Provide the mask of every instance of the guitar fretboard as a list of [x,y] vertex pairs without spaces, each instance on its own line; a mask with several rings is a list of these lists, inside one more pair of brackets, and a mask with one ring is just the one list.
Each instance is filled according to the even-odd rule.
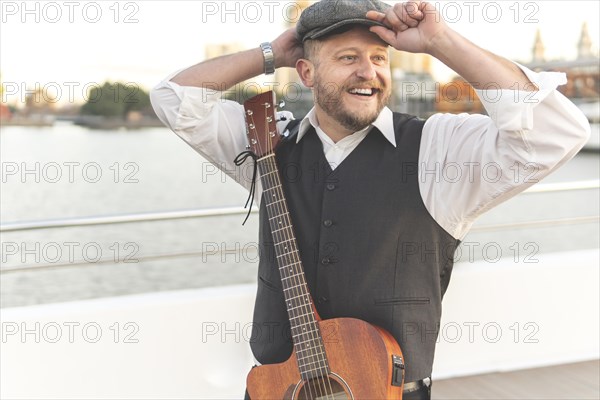
[[306,380],[328,375],[330,372],[321,334],[312,308],[312,304],[295,236],[274,155],[272,154],[258,160],[258,167],[260,172],[263,191],[262,200],[265,204],[272,234],[274,243],[274,251],[280,273],[296,356],[301,376]]

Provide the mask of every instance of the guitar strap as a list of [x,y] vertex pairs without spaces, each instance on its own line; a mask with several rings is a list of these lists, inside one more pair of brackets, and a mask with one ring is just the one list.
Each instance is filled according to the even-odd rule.
[[[248,212],[245,219],[242,224],[244,226],[250,215],[255,193],[257,173],[258,161],[257,155],[252,152],[248,150],[241,153],[234,159],[234,164],[237,166],[241,166],[248,158],[252,158],[254,165],[253,170],[253,174],[251,186],[247,200],[245,204],[244,209],[250,205]],[[292,137],[298,134],[300,126],[301,119],[294,119],[287,124],[282,136],[288,137]]]

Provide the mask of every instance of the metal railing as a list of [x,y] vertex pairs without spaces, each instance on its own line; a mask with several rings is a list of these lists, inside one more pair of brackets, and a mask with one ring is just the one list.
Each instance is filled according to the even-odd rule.
[[[38,221],[11,222],[0,225],[0,232],[9,232],[46,229],[100,225],[108,225],[141,222],[174,220],[224,216],[233,215],[244,215],[248,210],[241,207],[227,207],[223,208],[180,210],[163,211],[147,213],[101,216],[90,216],[75,218]],[[556,192],[566,192],[582,190],[600,189],[600,180],[583,181],[559,183],[538,184],[524,191],[523,194],[547,193]],[[251,213],[256,213],[259,211],[255,208]],[[482,226],[475,228],[480,229],[487,229]],[[545,220],[539,222],[545,224]]]
[[[31,221],[8,223],[0,225],[0,232],[16,232],[20,231],[90,226],[121,224],[155,221],[162,221],[240,215],[247,213],[246,209],[239,207],[227,207],[223,208],[163,211],[159,212],[133,214],[86,217],[40,221]],[[498,224],[477,225],[471,228],[470,232],[485,232],[512,229],[550,227],[579,224],[594,223],[600,223],[600,216],[590,216],[563,218]],[[526,194],[553,193],[600,189],[600,180],[595,180],[560,183],[541,184],[534,186],[522,193]],[[0,272],[5,273],[27,270],[52,269],[85,265],[91,265],[88,261],[60,264],[43,264],[11,266],[4,266]],[[168,259],[203,256],[206,252],[200,251],[184,252],[136,256],[135,262],[152,261],[163,259]],[[115,263],[114,259],[109,257],[92,263],[93,265]],[[251,213],[258,213],[256,207]]]
[[[247,213],[247,210],[241,207],[228,207],[224,208],[200,209],[182,210],[162,211],[146,213],[102,216],[91,216],[50,220],[36,221],[13,222],[0,225],[0,232],[13,232],[18,231],[48,229],[100,225],[108,225],[140,222],[159,221],[213,217],[243,214]],[[252,214],[259,211],[253,210]]]

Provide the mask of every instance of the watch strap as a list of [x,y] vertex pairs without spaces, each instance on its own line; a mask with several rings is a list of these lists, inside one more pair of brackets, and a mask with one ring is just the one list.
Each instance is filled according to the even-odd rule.
[[268,75],[275,73],[275,66],[273,49],[271,43],[267,42],[263,42],[260,46],[262,50],[264,59],[264,73]]

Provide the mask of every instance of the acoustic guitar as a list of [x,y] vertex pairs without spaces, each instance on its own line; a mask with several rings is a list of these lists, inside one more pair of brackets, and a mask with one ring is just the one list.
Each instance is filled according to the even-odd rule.
[[298,247],[283,190],[274,152],[280,139],[276,126],[274,95],[272,91],[254,97],[244,103],[247,132],[249,136],[248,151],[252,152],[260,174],[263,191],[262,199],[266,204],[291,330],[294,352],[285,363],[259,366],[252,369],[247,378],[247,389],[251,400],[278,399],[310,400],[373,399],[401,399],[404,380],[404,364],[400,347],[389,332],[358,319],[344,318],[321,320],[314,306],[306,282]]

